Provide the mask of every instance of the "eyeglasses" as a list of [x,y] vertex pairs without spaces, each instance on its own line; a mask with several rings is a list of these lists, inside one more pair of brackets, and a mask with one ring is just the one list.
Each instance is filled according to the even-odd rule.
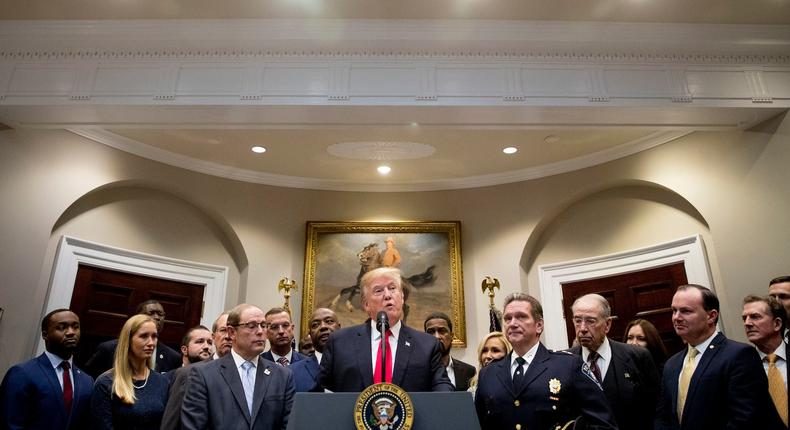
[[599,320],[599,319],[590,317],[584,318],[578,317],[574,317],[573,320],[574,325],[579,326],[580,326],[584,323],[588,326],[594,326],[598,324]]
[[258,328],[259,327],[264,330],[266,330],[268,326],[267,322],[263,321],[260,322],[250,321],[249,322],[236,324],[235,326],[238,327],[244,327],[250,330],[254,330]]
[[268,326],[269,330],[276,331],[277,331],[281,328],[284,330],[288,330],[292,325],[291,323],[285,322],[286,323],[276,324],[271,324]]

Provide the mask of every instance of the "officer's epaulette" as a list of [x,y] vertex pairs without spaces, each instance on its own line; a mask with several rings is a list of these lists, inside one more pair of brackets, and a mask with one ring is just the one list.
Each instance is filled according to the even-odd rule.
[[551,353],[559,354],[572,355],[574,354],[568,350],[550,350]]

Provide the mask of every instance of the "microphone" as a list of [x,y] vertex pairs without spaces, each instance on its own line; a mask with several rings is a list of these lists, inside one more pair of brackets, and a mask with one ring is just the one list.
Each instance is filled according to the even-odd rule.
[[386,377],[387,372],[386,359],[386,355],[388,344],[386,334],[389,328],[389,322],[388,317],[385,311],[381,311],[377,312],[376,325],[377,328],[381,334],[381,354],[380,358],[381,368],[381,373],[382,377],[381,382],[386,382],[387,378]]
[[376,326],[380,333],[384,334],[389,328],[389,322],[388,317],[385,311],[379,311],[377,315],[377,321]]

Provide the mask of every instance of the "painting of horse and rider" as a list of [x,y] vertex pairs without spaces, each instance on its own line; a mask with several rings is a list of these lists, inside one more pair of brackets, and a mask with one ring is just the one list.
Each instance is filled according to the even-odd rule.
[[307,319],[316,307],[329,307],[335,311],[342,326],[346,327],[363,322],[367,317],[363,310],[360,297],[360,280],[365,273],[378,267],[395,267],[401,269],[404,294],[404,321],[412,327],[421,329],[425,317],[432,312],[441,311],[451,316],[456,337],[454,344],[465,347],[465,324],[460,252],[460,222],[444,222],[364,223],[338,222],[308,222],[305,276],[302,305],[302,330],[306,331]]

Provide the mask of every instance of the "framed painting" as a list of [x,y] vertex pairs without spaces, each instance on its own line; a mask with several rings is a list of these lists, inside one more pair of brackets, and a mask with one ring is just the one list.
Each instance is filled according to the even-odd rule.
[[364,322],[368,318],[361,305],[359,278],[368,271],[383,266],[397,267],[401,270],[404,281],[404,321],[412,328],[422,330],[424,320],[431,312],[442,311],[451,317],[455,336],[453,346],[466,347],[466,325],[460,249],[460,221],[434,222],[312,222],[307,223],[304,281],[301,320],[301,335],[306,336],[312,311],[320,307],[328,307],[335,311],[342,326],[347,327]]

